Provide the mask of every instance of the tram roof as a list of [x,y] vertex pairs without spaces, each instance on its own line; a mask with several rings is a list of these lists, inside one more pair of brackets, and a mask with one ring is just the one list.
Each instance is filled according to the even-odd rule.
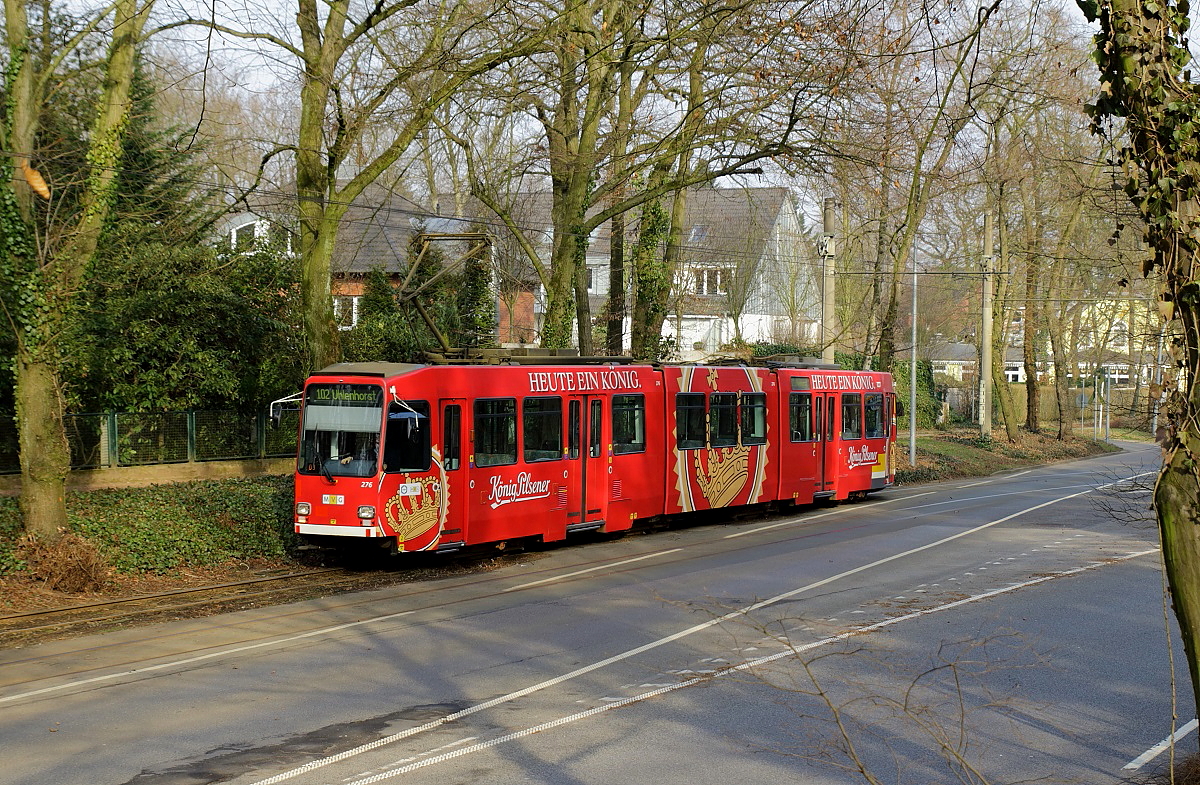
[[407,363],[372,362],[342,362],[333,364],[318,371],[313,375],[328,376],[360,376],[387,377],[407,373],[427,366],[421,364]]

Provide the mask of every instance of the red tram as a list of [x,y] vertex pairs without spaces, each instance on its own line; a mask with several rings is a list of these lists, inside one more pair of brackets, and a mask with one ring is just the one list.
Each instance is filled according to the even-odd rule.
[[345,537],[383,538],[398,551],[455,550],[464,546],[530,537],[552,542],[580,530],[622,531],[642,520],[695,511],[774,502],[808,504],[819,498],[845,499],[890,486],[894,482],[895,396],[891,375],[808,365],[707,365],[557,364],[540,357],[541,364],[463,365],[341,363],[310,376],[303,390],[296,479],[295,531],[316,543]]

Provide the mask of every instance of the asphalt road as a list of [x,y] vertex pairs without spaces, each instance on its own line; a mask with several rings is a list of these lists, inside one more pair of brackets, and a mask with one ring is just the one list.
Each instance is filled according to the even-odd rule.
[[[1182,652],[1164,608],[1156,535],[1146,510],[1158,449],[1131,444],[1125,453],[968,482],[892,489],[860,504],[810,508],[770,519],[694,527],[552,550],[495,571],[0,652],[0,784],[218,783],[508,783],[693,785],[790,781],[815,784],[864,782],[863,770],[882,783],[953,783],[967,770],[994,784],[1024,781],[1114,783],[1165,760],[1133,763],[1172,732],[1171,652],[1182,675]],[[1195,716],[1187,681],[1181,681],[1176,709],[1181,724]]]

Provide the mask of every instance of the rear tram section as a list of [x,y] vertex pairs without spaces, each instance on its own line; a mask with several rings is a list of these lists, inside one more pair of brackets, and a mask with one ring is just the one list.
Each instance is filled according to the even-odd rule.
[[296,479],[295,531],[318,544],[346,543],[345,538],[370,538],[401,551],[455,550],[465,546],[530,537],[552,542],[578,531],[619,532],[647,520],[690,512],[778,502],[808,504],[819,498],[846,499],[890,486],[894,482],[895,396],[890,374],[790,365],[763,367],[748,365],[440,365],[345,363],[331,366],[309,377],[303,392]]

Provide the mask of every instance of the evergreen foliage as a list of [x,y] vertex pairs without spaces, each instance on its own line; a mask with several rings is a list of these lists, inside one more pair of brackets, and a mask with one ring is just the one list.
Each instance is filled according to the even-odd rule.
[[[113,570],[124,573],[166,573],[181,567],[217,565],[234,560],[257,558],[283,558],[296,543],[291,517],[292,477],[269,476],[251,479],[199,481],[141,488],[100,490],[68,494],[67,501],[69,530],[95,544]],[[0,574],[19,572],[23,567],[18,550],[19,516],[14,499],[0,499]]]
[[303,352],[294,325],[299,317],[296,259],[268,248],[241,253],[211,248],[200,243],[171,244],[112,233],[110,250],[123,249],[124,253],[108,253],[94,272],[82,300],[83,315],[70,339],[75,349],[64,369],[73,384],[73,408],[82,411],[155,411],[193,409],[258,410],[269,401],[298,389],[303,380]]
[[465,260],[462,273],[457,278],[457,312],[460,323],[454,342],[463,347],[481,347],[493,345],[496,328],[496,297],[491,285],[491,267],[484,248],[480,248]]
[[253,410],[298,388],[303,380],[303,354],[293,327],[298,321],[298,264],[286,250],[264,242],[245,252],[211,246],[211,227],[217,215],[212,194],[197,190],[201,165],[187,129],[155,127],[153,88],[139,70],[134,85],[135,108],[123,139],[125,164],[120,173],[114,211],[100,243],[68,337],[71,348],[63,367],[73,409],[84,411],[139,411],[195,409]]

